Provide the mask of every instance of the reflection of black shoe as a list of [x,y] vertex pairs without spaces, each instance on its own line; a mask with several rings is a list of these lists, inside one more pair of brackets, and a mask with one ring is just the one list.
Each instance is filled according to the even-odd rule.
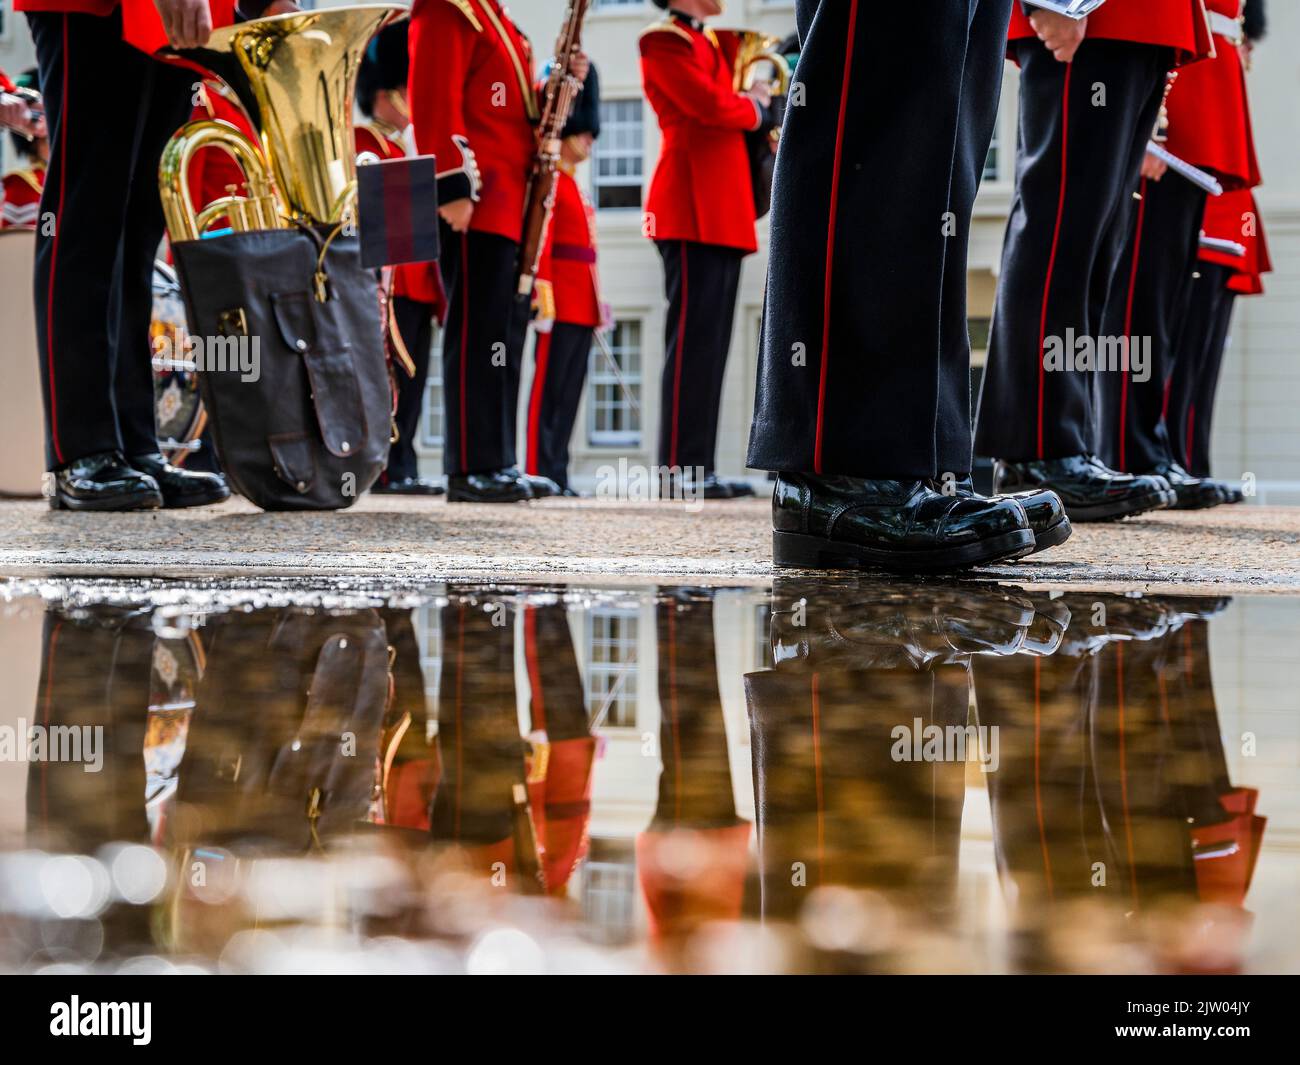
[[781,473],[773,493],[774,564],[812,568],[852,568],[877,567],[905,572],[957,569],[1023,556],[1033,549],[1035,541],[1023,508],[1013,500],[987,500],[972,496],[941,496],[919,481],[908,482]]
[[128,465],[118,452],[104,452],[75,460],[54,473],[54,491],[49,500],[51,509],[121,511],[159,508],[162,504],[162,497],[157,482],[150,476]]
[[529,489],[531,498],[540,499],[562,495],[562,490],[559,484],[551,478],[542,476],[522,473],[517,467],[509,467],[505,472],[524,482]]
[[231,495],[223,475],[200,471],[190,471],[170,465],[159,452],[147,455],[132,456],[129,461],[131,466],[152,478],[159,486],[164,508],[175,509],[207,505],[223,501]]
[[382,478],[371,487],[370,491],[375,494],[388,494],[412,496],[438,496],[444,494],[445,489],[441,485],[426,479],[418,477],[405,477],[393,479]]
[[[1031,555],[1063,543],[1071,536],[1072,528],[1060,497],[1049,489],[1037,489],[1007,494],[998,498],[1014,498],[1024,509],[1029,525],[1035,536],[1035,546]],[[952,483],[952,489],[946,489],[944,482],[928,481],[929,488],[941,494],[952,494],[964,496],[976,496],[970,474]]]
[[448,502],[509,503],[529,500],[532,496],[529,484],[509,469],[449,476],[446,496]]
[[1163,508],[1173,504],[1175,497],[1172,489],[1162,477],[1134,475],[1111,470],[1090,454],[1057,459],[1014,462],[995,461],[994,465],[993,486],[995,494],[1013,493],[1029,489],[1050,489],[1059,496],[1071,521],[1105,521]]
[[1209,480],[1194,477],[1176,463],[1166,463],[1159,466],[1148,473],[1162,477],[1169,482],[1177,497],[1171,509],[1186,510],[1211,508],[1225,501],[1215,482]]

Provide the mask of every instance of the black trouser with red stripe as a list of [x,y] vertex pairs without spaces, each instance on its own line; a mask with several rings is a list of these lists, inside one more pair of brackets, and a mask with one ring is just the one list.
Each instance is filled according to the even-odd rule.
[[[948,0],[928,5],[922,19],[909,6],[849,0],[803,0],[795,7],[802,48],[795,79],[814,106],[791,107],[786,114],[773,191],[771,252],[748,466],[761,469],[885,478],[919,478],[971,469],[969,345],[965,317],[966,250],[972,206],[995,123],[1010,0]],[[881,47],[881,41],[903,41],[907,48]]]
[[396,410],[394,416],[398,437],[390,448],[388,463],[383,476],[385,482],[416,478],[418,474],[418,461],[415,448],[424,399],[433,333],[433,305],[403,296],[394,296],[392,300],[392,315],[405,347],[415,367],[412,377],[399,368],[395,374],[397,395]]
[[1177,363],[1182,357],[1177,341],[1192,293],[1206,193],[1170,171],[1160,182],[1141,179],[1134,220],[1114,277],[1103,318],[1103,334],[1109,338],[1128,338],[1130,366],[1099,371],[1099,456],[1113,469],[1142,473],[1152,471],[1175,458],[1166,417],[1166,398]]
[[121,40],[121,10],[108,15],[27,12],[37,57],[51,148],[37,234],[35,284],[36,325],[47,427],[46,462],[51,470],[92,454],[119,449],[129,456],[157,451],[149,330],[152,308],[152,270],[164,228],[157,182],[157,168],[163,145],[191,113],[194,72],[156,61]]
[[476,231],[457,233],[442,222],[440,268],[449,303],[443,331],[443,383],[445,414],[444,467],[448,475],[493,471],[516,465],[517,404],[527,319],[527,302],[514,299],[519,244],[505,237]]
[[1236,293],[1226,287],[1231,271],[1227,266],[1200,261],[1178,342],[1178,354],[1170,385],[1167,421],[1175,458],[1190,472],[1197,476],[1210,476],[1210,447],[1214,405]]
[[1104,306],[1129,222],[1142,159],[1158,110],[1172,54],[1165,48],[1100,39],[1086,39],[1070,64],[1059,63],[1038,39],[1014,43],[1021,70],[1017,188],[1007,228],[975,435],[975,453],[1013,461],[1059,458],[1097,450],[1095,379],[1091,370],[1047,370],[1043,356],[1053,338],[1069,348],[1071,338],[1099,338]]
[[530,392],[527,427],[527,473],[551,478],[563,488],[568,488],[569,446],[587,372],[593,332],[593,327],[557,321],[549,332],[538,332],[536,337],[534,378]]
[[655,241],[663,263],[668,308],[665,324],[665,358],[662,377],[659,464],[670,467],[702,467],[706,474],[715,471],[717,434],[723,382],[732,332],[741,265],[745,253],[735,248],[678,240]]

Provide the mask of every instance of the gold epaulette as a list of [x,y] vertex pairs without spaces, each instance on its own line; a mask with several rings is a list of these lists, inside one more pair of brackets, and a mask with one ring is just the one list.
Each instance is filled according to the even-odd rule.
[[32,169],[13,170],[3,175],[0,181],[7,181],[11,178],[17,178],[25,183],[38,193],[42,192],[42,185],[36,176],[36,171]]
[[653,33],[662,32],[672,32],[690,43],[692,39],[689,33],[683,29],[672,19],[666,19],[646,27],[639,35],[639,39]]
[[471,0],[446,0],[461,11],[477,32],[483,32],[483,26],[476,14]]

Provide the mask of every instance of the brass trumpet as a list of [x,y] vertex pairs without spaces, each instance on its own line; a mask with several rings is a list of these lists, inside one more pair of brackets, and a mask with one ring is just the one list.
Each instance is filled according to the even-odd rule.
[[[159,168],[159,184],[168,234],[172,241],[197,240],[216,218],[225,216],[236,231],[281,228],[295,221],[324,224],[341,223],[355,212],[356,184],[352,113],[357,71],[365,49],[374,32],[406,9],[384,4],[367,4],[267,17],[215,30],[206,47],[186,53],[234,89],[259,135],[252,140],[229,122],[205,119],[182,126],[164,148]],[[209,146],[223,149],[236,160],[245,177],[245,195],[229,195],[195,208],[187,177],[194,152]]]

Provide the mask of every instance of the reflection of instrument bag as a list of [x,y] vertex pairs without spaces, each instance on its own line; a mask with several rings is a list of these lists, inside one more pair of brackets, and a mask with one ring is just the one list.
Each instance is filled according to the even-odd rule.
[[[172,246],[186,300],[191,335],[205,341],[200,383],[223,467],[234,488],[264,510],[335,509],[350,506],[375,480],[386,464],[390,437],[389,386],[380,322],[377,278],[360,265],[357,237],[340,235],[329,241],[321,227],[241,232]],[[226,341],[224,370],[210,350]]]
[[365,820],[377,791],[381,735],[390,692],[389,655],[385,624],[373,609],[333,614],[293,609],[217,616],[208,625],[209,660],[214,666],[203,677],[179,775],[178,801],[199,815],[191,820],[203,837],[172,842],[304,849]]

